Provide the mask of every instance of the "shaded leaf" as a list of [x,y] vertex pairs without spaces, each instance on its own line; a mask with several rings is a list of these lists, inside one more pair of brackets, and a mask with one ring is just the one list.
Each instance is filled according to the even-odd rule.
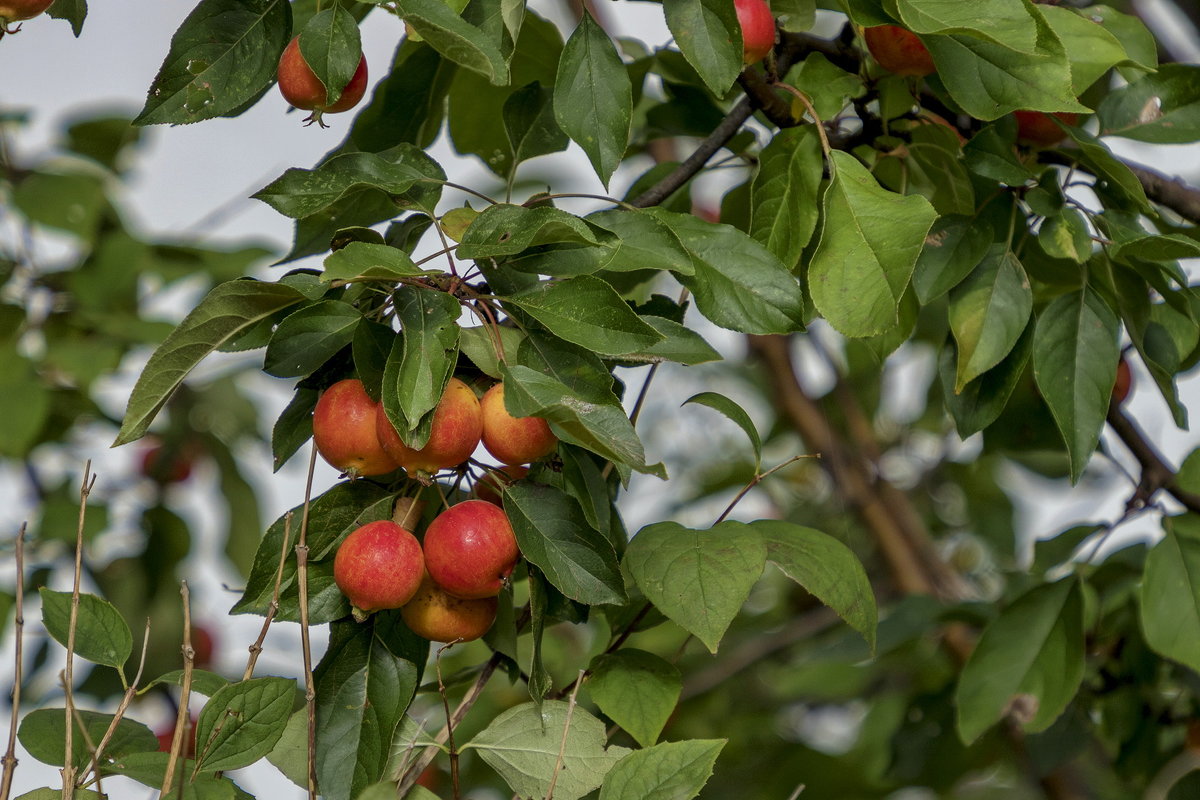
[[589,666],[590,675],[586,684],[590,696],[603,713],[632,736],[644,748],[654,744],[676,706],[682,690],[682,681],[679,670],[672,664],[651,653],[632,648],[623,648],[611,653],[602,654],[594,658]]

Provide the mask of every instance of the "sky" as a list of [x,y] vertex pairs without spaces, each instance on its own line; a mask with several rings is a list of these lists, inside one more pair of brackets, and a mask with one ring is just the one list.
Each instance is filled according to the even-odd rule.
[[[266,241],[282,252],[290,243],[291,221],[247,196],[293,166],[311,166],[344,136],[354,113],[327,117],[330,129],[301,126],[302,114],[288,113],[286,104],[275,90],[243,116],[178,127],[149,129],[123,202],[146,233],[195,235],[205,239]],[[65,115],[116,107],[136,113],[166,53],[171,34],[190,11],[192,3],[106,0],[93,3],[81,39],[74,39],[67,23],[43,17],[27,22],[21,34],[0,39],[0,111],[29,110],[33,123],[15,138],[18,157],[34,159],[55,140]],[[1021,525],[1037,535],[1049,535],[1067,520],[1116,518],[1129,491],[1050,493],[1043,483],[1015,470],[1007,479],[1010,490],[1020,497]],[[675,410],[693,392],[713,387],[737,395],[737,385],[697,385],[680,371],[658,378],[655,409],[647,413],[648,426],[657,428],[654,440],[673,459],[683,452],[670,439],[686,438],[696,424],[714,425],[712,413],[693,407]],[[1138,389],[1127,407],[1173,464],[1198,444],[1197,434],[1175,431],[1155,391]],[[623,2],[603,4],[614,33],[636,37],[653,47],[669,40],[656,4]],[[363,45],[373,82],[380,77],[404,31],[400,20],[375,11],[363,25]],[[1141,146],[1113,141],[1118,152],[1200,182],[1200,147]],[[277,476],[255,474],[267,520],[298,502],[305,458],[298,458]],[[664,513],[660,483],[648,478],[634,484],[628,505],[631,529]],[[230,642],[221,665],[229,672],[240,670],[246,645],[258,631],[257,618],[234,618],[223,632]],[[261,665],[263,672],[291,670],[295,626],[276,626]],[[930,368],[929,359],[916,352],[888,374],[897,388],[894,413],[902,417],[906,405],[904,388]],[[604,192],[575,145],[562,159],[571,178],[559,190]],[[457,158],[443,140],[433,152],[455,181],[470,184],[487,174],[477,161]],[[215,542],[217,521],[207,511],[202,491],[177,497],[197,526],[214,534],[197,539]],[[57,773],[25,757],[17,774],[16,793],[57,781]],[[230,598],[219,587],[231,574],[210,574],[199,577],[209,615],[223,614]],[[245,777],[246,788],[273,797],[293,796],[289,785],[267,769]],[[264,378],[254,384],[265,408],[282,408],[291,386]],[[103,478],[105,463],[115,472],[135,456],[134,450],[107,451],[107,441],[94,442]],[[703,332],[716,347],[735,357],[742,353],[738,337],[708,327]],[[107,388],[115,403],[122,402],[139,365],[131,362]],[[814,380],[829,382],[814,354],[803,351],[804,366]],[[770,414],[744,393],[735,399],[746,401],[756,419],[764,422]],[[1196,378],[1184,380],[1184,394],[1194,405],[1200,391]],[[534,1],[533,6],[562,22],[559,5]],[[620,195],[633,174],[619,173],[610,192]],[[333,483],[336,473],[322,464],[317,487]],[[11,640],[0,648],[0,664],[11,665]],[[0,487],[0,499],[22,501],[11,487]],[[195,480],[213,490],[216,476],[202,473]],[[762,508],[752,499],[741,511],[751,515]],[[1123,447],[1106,433],[1111,449],[1123,457]],[[1138,369],[1137,383],[1148,388],[1150,377]],[[79,471],[76,465],[57,465],[63,472]],[[188,301],[177,295],[168,304]],[[214,554],[199,553],[197,563]]]

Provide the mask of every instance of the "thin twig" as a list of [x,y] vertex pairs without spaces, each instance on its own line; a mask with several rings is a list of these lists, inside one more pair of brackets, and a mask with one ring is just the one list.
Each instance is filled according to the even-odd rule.
[[115,734],[120,721],[128,707],[137,693],[137,687],[143,675],[151,627],[150,618],[147,618],[144,631],[143,642],[137,671],[132,682],[127,688],[117,708],[109,725],[96,748],[93,756],[91,769],[98,782],[100,775],[100,760],[105,748]]
[[64,766],[60,772],[63,783],[63,800],[73,800],[76,779],[76,770],[72,756],[73,750],[73,718],[74,714],[72,693],[73,683],[73,663],[80,596],[80,589],[82,569],[83,536],[86,517],[87,501],[96,479],[91,473],[91,463],[89,459],[85,464],[79,497],[79,508],[77,524],[72,599],[69,621],[66,660],[64,672],[64,687],[66,695],[64,754]]
[[450,708],[448,696],[441,669],[441,657],[444,651],[461,641],[461,638],[441,646],[435,656],[435,666],[437,677],[439,693],[442,701],[447,722],[445,729],[449,751],[452,792],[453,800],[460,800],[460,791],[459,755],[454,738],[454,724],[453,715]]
[[549,783],[545,800],[552,800],[554,791],[564,758],[568,735],[573,714],[576,704],[578,690],[583,681],[585,670],[580,670],[575,680],[575,686],[570,696],[567,713],[560,745],[552,775]]
[[1149,503],[1158,491],[1164,489],[1173,497],[1192,512],[1200,513],[1200,496],[1177,486],[1176,473],[1165,461],[1133,421],[1123,411],[1117,403],[1111,403],[1106,421],[1137,460],[1141,468],[1141,477],[1134,495],[1129,502],[1130,506]]
[[13,777],[18,760],[15,756],[15,748],[18,725],[23,675],[23,642],[24,542],[27,526],[23,522],[16,538],[16,553],[15,634],[14,683],[11,696],[11,705],[10,728],[7,746],[3,761],[3,772],[0,778],[0,800],[8,800],[10,794]]
[[[96,745],[92,740],[85,721],[79,711],[73,702],[70,705],[72,712],[75,725],[78,727],[83,739],[87,751],[91,756],[91,762],[96,763]],[[98,794],[103,794],[99,773],[97,771],[96,778],[96,790]],[[60,679],[65,679],[65,673],[60,673]],[[67,687],[64,682],[64,689]]]
[[307,785],[309,800],[317,800],[315,762],[316,717],[315,692],[308,622],[308,604],[307,565],[308,557],[307,530],[309,521],[311,498],[317,451],[314,443],[311,450],[299,538],[296,548],[300,625],[305,684],[305,698],[307,714]]
[[180,781],[182,785],[182,771],[186,757],[183,749],[185,732],[190,724],[189,705],[194,665],[194,651],[191,640],[190,591],[186,580],[182,580],[180,592],[182,600],[184,622],[182,652],[184,663],[180,697],[167,767],[165,771],[163,785],[160,792],[160,797],[166,797],[174,784],[177,769],[180,773]]
[[771,475],[804,458],[819,458],[819,455],[801,454],[788,459],[763,473],[756,474],[752,480],[738,493],[715,521],[714,526],[724,521],[742,499],[763,480]]
[[249,648],[249,657],[243,676],[243,681],[250,679],[253,675],[257,660],[263,649],[263,645],[270,626],[278,611],[282,577],[291,538],[291,531],[292,511],[285,514],[283,538],[271,601],[268,607],[266,617],[256,640]]

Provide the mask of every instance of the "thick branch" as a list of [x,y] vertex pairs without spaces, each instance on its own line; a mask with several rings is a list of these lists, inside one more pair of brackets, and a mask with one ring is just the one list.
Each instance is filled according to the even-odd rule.
[[1106,419],[1113,430],[1138,461],[1141,468],[1141,477],[1136,491],[1130,505],[1146,505],[1159,490],[1165,490],[1193,513],[1200,513],[1200,495],[1181,489],[1176,482],[1176,473],[1165,461],[1133,421],[1121,409],[1119,405],[1112,403]]

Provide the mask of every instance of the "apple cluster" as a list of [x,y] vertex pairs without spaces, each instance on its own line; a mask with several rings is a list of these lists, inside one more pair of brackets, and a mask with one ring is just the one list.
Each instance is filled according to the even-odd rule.
[[[498,505],[482,500],[468,500],[447,508],[430,523],[421,543],[411,531],[391,519],[369,523],[351,532],[338,548],[334,561],[334,580],[354,608],[356,618],[365,618],[370,612],[398,608],[407,626],[420,636],[435,641],[471,641],[484,635],[494,622],[498,607],[497,597],[513,570],[520,555],[515,535],[505,512]],[[415,515],[398,512],[402,520]]]
[[351,603],[357,619],[384,609],[398,609],[411,630],[433,641],[469,641],[481,637],[491,627],[497,612],[497,597],[521,556],[513,530],[500,502],[505,486],[528,475],[527,463],[552,453],[558,441],[543,418],[512,416],[505,407],[503,382],[491,386],[480,399],[464,381],[451,377],[433,413],[429,438],[422,448],[408,447],[385,413],[382,402],[372,400],[360,380],[347,378],[332,385],[318,398],[313,417],[314,443],[324,459],[353,478],[382,475],[401,469],[411,478],[428,484],[439,470],[462,467],[480,443],[503,466],[489,472],[474,485],[478,499],[457,503],[433,518],[420,542],[410,521],[419,517],[405,504],[399,504],[394,519],[365,524],[347,535],[334,557],[334,581]]

